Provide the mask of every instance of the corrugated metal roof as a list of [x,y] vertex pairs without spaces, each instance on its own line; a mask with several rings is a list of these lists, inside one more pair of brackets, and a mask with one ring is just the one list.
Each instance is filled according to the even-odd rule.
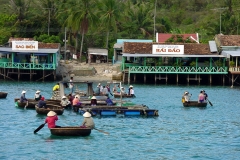
[[123,48],[123,44],[121,43],[115,43],[113,47],[113,48],[118,49]]
[[108,50],[107,49],[93,48],[88,48],[88,52],[89,54],[98,55],[108,55]]
[[2,52],[7,53],[5,52],[10,53],[14,53],[12,52],[17,53],[57,53],[59,49],[41,49],[29,51],[24,50],[26,51],[20,50],[12,50],[12,48],[4,47],[0,47],[0,54]]
[[168,55],[152,54],[136,54],[122,53],[122,56],[125,57],[226,57],[223,55]]
[[240,57],[240,50],[235,50],[237,51],[222,51],[222,53],[221,54],[227,57],[227,55],[230,55],[234,57]]
[[209,41],[210,51],[213,52],[218,52],[216,42],[214,41]]

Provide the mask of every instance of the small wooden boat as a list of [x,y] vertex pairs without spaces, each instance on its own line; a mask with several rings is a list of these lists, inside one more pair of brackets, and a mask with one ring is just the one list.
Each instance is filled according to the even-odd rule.
[[67,127],[54,128],[50,128],[50,131],[52,135],[63,136],[89,136],[91,133],[91,129],[89,128],[80,128],[80,126],[65,126]]
[[6,92],[0,92],[0,98],[6,98],[8,93]]
[[207,102],[202,103],[198,103],[198,101],[191,101],[187,102],[184,102],[183,105],[185,107],[206,107],[207,106]]
[[[130,95],[126,94],[122,94],[122,98],[134,98],[135,96]],[[117,93],[113,93],[114,98],[121,98],[121,94]]]
[[53,111],[58,115],[62,115],[64,111],[64,108],[60,107],[62,106],[55,105],[49,104],[51,105],[47,104],[47,109],[45,108],[39,108],[37,104],[35,105],[35,109],[38,114],[42,114],[47,115],[49,111]]
[[26,105],[26,108],[30,108],[34,109],[36,104],[39,103],[37,101],[33,102],[27,102],[29,103],[25,102],[20,102],[20,100],[19,100],[15,102],[15,105],[16,107],[25,108]]

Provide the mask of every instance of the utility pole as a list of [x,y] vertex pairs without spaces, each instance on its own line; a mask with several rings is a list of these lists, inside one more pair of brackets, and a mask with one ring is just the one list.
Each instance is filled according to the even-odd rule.
[[220,10],[220,33],[218,34],[221,34],[221,16],[222,10],[226,10],[228,8],[224,7],[226,8],[220,8],[210,9],[213,10]]
[[54,8],[42,8],[44,9],[48,9],[48,36],[49,34],[50,22],[50,11]]
[[156,10],[157,0],[155,0],[155,4],[154,15],[154,40],[152,40],[156,42],[156,26],[155,28],[156,22]]
[[64,45],[64,60],[66,63],[66,41],[67,43],[66,36],[66,26],[65,28],[65,32]]

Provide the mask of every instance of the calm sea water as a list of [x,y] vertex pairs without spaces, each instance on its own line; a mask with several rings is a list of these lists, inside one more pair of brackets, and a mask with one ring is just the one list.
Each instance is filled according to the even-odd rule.
[[[240,87],[231,88],[228,86],[188,86],[166,85],[134,85],[136,95],[137,97],[131,101],[140,104],[144,104],[152,108],[159,110],[159,117],[141,117],[137,116],[127,117],[122,116],[110,117],[93,117],[97,128],[110,133],[109,135],[93,130],[90,136],[86,137],[64,137],[52,136],[46,126],[36,134],[32,133],[39,125],[43,123],[46,116],[39,115],[33,110],[27,109],[25,110],[14,107],[14,98],[20,97],[21,92],[23,89],[27,90],[26,98],[33,98],[36,90],[40,89],[42,95],[49,99],[54,82],[37,83],[31,82],[8,82],[0,81],[0,91],[7,91],[9,96],[5,99],[0,99],[0,159],[87,159],[157,159],[225,159],[231,160],[239,159],[240,155],[240,96]],[[183,92],[187,90],[193,94],[192,99],[196,99],[201,89],[205,89],[209,96],[209,100],[213,103],[213,106],[208,105],[206,109],[192,108],[184,108],[181,103],[181,97]],[[76,113],[66,110],[63,115],[59,116],[58,125],[65,126],[76,126],[81,124],[83,117]],[[77,87],[83,90],[87,88],[84,84]]]

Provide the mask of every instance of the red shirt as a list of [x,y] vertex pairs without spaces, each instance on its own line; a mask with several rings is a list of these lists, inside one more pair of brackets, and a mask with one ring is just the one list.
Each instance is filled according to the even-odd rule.
[[80,102],[78,98],[74,98],[72,103],[74,103],[71,105],[78,105],[79,101]]
[[55,128],[56,124],[55,123],[58,119],[58,117],[56,116],[48,116],[45,121],[47,124],[48,122],[48,128]]

